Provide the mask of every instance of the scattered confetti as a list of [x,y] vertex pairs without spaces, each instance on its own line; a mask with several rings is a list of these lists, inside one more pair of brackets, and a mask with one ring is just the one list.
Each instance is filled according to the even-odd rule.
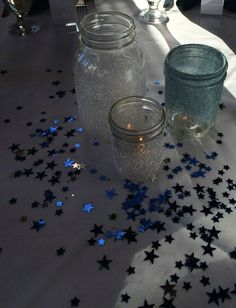
[[83,212],[90,213],[91,213],[91,211],[96,207],[91,203],[85,203],[83,206]]

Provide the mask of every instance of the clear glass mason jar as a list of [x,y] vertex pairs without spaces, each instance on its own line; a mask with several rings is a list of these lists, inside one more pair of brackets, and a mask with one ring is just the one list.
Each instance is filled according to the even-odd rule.
[[202,137],[214,124],[221,101],[223,86],[224,81],[226,77],[228,64],[224,55],[218,50],[210,46],[198,44],[187,44],[173,48],[168,54],[165,60],[164,68],[165,78],[165,106],[170,126],[179,137],[187,132],[187,133],[196,137]]
[[76,54],[74,69],[75,87],[80,118],[84,128],[91,136],[101,138],[109,139],[108,113],[111,106],[114,102],[124,97],[134,95],[144,95],[146,90],[146,80],[144,55],[142,50],[135,40],[135,26],[131,17],[122,13],[114,12],[102,12],[89,14],[82,20],[80,34],[80,47]]
[[158,176],[158,170],[162,160],[163,137],[166,119],[166,115],[163,107],[157,102],[152,99],[134,96],[130,97],[124,98],[113,105],[109,113],[109,122],[112,135],[111,139],[112,143],[114,164],[118,172],[123,177],[138,182],[154,181]]

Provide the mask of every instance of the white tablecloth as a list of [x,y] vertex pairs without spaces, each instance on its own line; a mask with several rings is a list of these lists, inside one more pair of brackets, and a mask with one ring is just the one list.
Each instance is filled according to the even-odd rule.
[[[97,139],[89,140],[81,128],[76,106],[72,71],[73,56],[78,44],[77,34],[69,34],[60,26],[55,26],[47,12],[32,17],[41,24],[41,32],[27,37],[10,36],[7,31],[10,23],[14,21],[13,16],[1,20],[0,47],[0,109],[1,190],[0,211],[0,308],[58,308],[76,306],[83,308],[133,308],[168,307],[187,308],[220,306],[230,308],[236,307],[236,242],[235,238],[236,178],[235,168],[236,130],[235,88],[236,56],[222,40],[189,21],[175,7],[168,13],[170,20],[167,25],[157,27],[141,23],[137,17],[140,10],[147,6],[145,1],[98,1],[96,9],[121,11],[134,17],[137,29],[137,39],[145,51],[148,74],[148,96],[164,102],[164,85],[163,64],[167,52],[176,45],[187,43],[203,43],[217,48],[227,56],[229,67],[221,106],[215,127],[200,141],[186,140],[179,142],[167,133],[164,149],[165,159],[160,171],[160,177],[155,183],[139,186],[119,177],[113,167],[110,144],[104,144]],[[81,163],[80,171],[72,167],[71,161]]]

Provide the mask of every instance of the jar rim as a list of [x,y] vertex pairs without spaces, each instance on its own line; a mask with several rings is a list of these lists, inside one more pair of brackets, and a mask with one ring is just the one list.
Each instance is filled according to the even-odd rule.
[[[225,56],[222,52],[215,48],[207,45],[201,44],[182,44],[184,45],[177,46],[170,50],[165,59],[164,71],[165,73],[165,67],[169,67],[168,68],[172,73],[181,77],[185,79],[210,79],[210,78],[219,76],[222,74],[226,73],[226,71],[228,67],[228,62]],[[184,72],[175,68],[171,65],[171,57],[176,53],[182,50],[182,51],[190,49],[191,48],[196,48],[203,51],[209,50],[214,51],[214,52],[218,57],[218,58],[222,60],[222,64],[215,72],[211,73],[196,74],[192,74],[188,72]]]
[[[165,110],[161,105],[160,103],[153,99],[148,97],[136,96],[129,96],[131,97],[126,97],[114,103],[111,107],[109,113],[108,120],[112,131],[131,137],[136,137],[140,135],[144,137],[156,132],[156,133],[161,134],[165,127],[166,118],[166,114]],[[143,106],[147,105],[151,106],[155,108],[155,110],[160,112],[160,120],[158,121],[153,125],[145,129],[136,130],[134,129],[132,130],[119,125],[114,119],[113,116],[114,111],[121,106],[131,103],[137,103],[137,105]]]
[[[129,37],[131,33],[133,33],[135,29],[135,25],[133,19],[128,15],[124,13],[113,11],[104,11],[100,12],[96,12],[88,14],[82,19],[81,24],[81,31],[82,35],[86,35],[89,40],[103,42],[111,42]],[[98,25],[104,23],[105,19],[111,17],[112,17],[112,21],[118,24],[123,25],[123,29],[119,28],[119,32],[118,30],[117,33],[102,33],[94,30],[98,30]],[[95,28],[91,27],[95,25]]]

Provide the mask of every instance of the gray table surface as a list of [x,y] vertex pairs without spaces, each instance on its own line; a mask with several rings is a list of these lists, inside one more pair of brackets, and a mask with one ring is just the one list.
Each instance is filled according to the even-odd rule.
[[[159,179],[155,183],[138,186],[128,182],[118,176],[113,166],[110,144],[104,144],[95,138],[89,139],[85,132],[81,132],[73,81],[73,57],[78,45],[78,34],[67,34],[64,27],[53,23],[49,11],[30,17],[41,24],[41,32],[27,37],[18,37],[8,34],[8,25],[14,21],[14,15],[0,20],[0,158],[1,178],[0,204],[0,308],[57,308],[77,306],[85,308],[142,307],[168,307],[187,308],[220,306],[227,308],[236,307],[236,242],[235,238],[236,204],[236,137],[235,81],[236,58],[232,49],[220,38],[190,21],[175,6],[169,13],[170,20],[167,25],[158,27],[143,24],[137,17],[140,10],[147,6],[145,1],[97,1],[97,10],[121,10],[134,18],[137,29],[137,39],[143,48],[147,59],[148,79],[148,96],[164,102],[164,85],[163,64],[167,52],[176,45],[193,42],[211,45],[222,51],[228,59],[229,68],[220,110],[215,127],[201,141],[184,140],[180,143],[167,133],[164,149],[165,161],[161,167]],[[83,165],[80,171],[65,166],[68,159]],[[87,213],[84,206],[91,202],[94,209]],[[137,208],[126,206],[136,198]],[[56,136],[49,130],[55,127]],[[112,262],[100,262],[107,259]],[[152,260],[153,253],[157,257]],[[154,211],[150,206],[154,204]]]

